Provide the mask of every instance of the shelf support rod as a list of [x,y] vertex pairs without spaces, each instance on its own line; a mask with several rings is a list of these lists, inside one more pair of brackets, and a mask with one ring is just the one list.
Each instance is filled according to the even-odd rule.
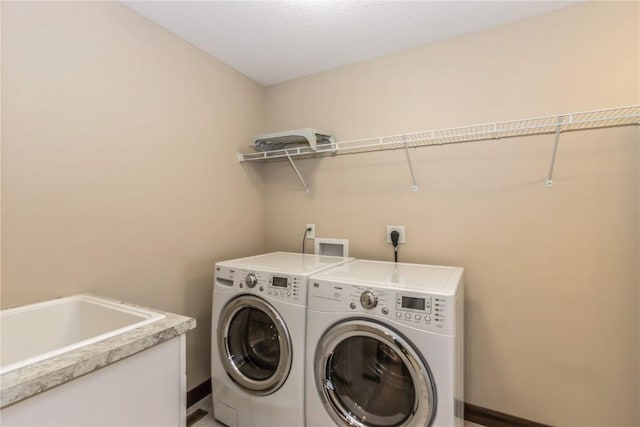
[[301,182],[305,189],[305,195],[309,196],[310,192],[309,187],[308,187],[299,171],[295,165],[291,157],[287,152],[286,155],[289,161],[297,176]]
[[553,184],[552,179],[554,167],[557,151],[560,133],[561,131],[561,125],[563,120],[563,116],[558,116],[558,124],[556,128],[555,134],[555,138],[552,156],[550,167],[546,184],[547,187],[552,187]]
[[412,184],[412,189],[413,191],[417,191],[418,189],[411,161],[410,154],[408,148],[407,142],[405,142],[404,146],[408,164],[410,172],[413,185]]

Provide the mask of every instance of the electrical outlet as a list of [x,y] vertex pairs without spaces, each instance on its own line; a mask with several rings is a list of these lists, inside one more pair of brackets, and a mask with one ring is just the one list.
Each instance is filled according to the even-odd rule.
[[399,235],[398,244],[402,244],[406,243],[405,238],[405,226],[401,225],[389,225],[387,226],[386,237],[386,242],[390,244],[392,243],[391,238],[391,232],[394,231],[398,231]]
[[315,224],[306,224],[306,229],[309,230],[309,229],[311,230],[307,232],[306,237],[308,239],[314,239],[315,237]]

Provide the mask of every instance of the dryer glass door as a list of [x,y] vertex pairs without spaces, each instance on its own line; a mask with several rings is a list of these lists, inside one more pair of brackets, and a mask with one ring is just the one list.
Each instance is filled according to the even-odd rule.
[[263,395],[273,393],[283,384],[287,377],[291,366],[292,356],[290,336],[283,320],[277,311],[269,304],[260,298],[249,295],[244,295],[230,301],[225,307],[221,314],[218,333],[218,347],[224,351],[219,351],[221,361],[226,371],[237,384],[247,391],[253,394]]
[[358,319],[343,322],[331,328],[320,340],[316,356],[316,382],[318,391],[326,409],[337,423],[363,427],[418,426],[429,426],[434,416],[436,395],[429,369],[423,359],[410,343],[394,330],[384,325],[368,320]]

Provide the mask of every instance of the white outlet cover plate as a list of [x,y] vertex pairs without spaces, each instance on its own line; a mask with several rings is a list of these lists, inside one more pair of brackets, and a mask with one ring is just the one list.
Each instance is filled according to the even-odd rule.
[[401,225],[388,225],[387,227],[386,238],[386,242],[390,244],[392,243],[390,235],[393,230],[394,232],[394,230],[399,232],[399,236],[398,243],[402,244],[406,243],[405,236],[405,226]]
[[315,224],[306,224],[306,229],[307,229],[311,228],[311,232],[310,230],[306,235],[306,238],[309,239],[314,239],[315,237]]

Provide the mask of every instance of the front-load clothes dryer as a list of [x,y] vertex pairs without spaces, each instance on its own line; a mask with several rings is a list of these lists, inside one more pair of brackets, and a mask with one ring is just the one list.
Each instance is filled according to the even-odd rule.
[[441,427],[463,426],[463,268],[357,260],[314,275],[309,278],[307,317],[306,404],[307,426],[331,426],[386,427],[390,426]]
[[278,252],[216,263],[212,310],[212,392],[215,418],[227,426],[304,426],[304,366],[307,283],[308,275],[348,262],[349,258]]

